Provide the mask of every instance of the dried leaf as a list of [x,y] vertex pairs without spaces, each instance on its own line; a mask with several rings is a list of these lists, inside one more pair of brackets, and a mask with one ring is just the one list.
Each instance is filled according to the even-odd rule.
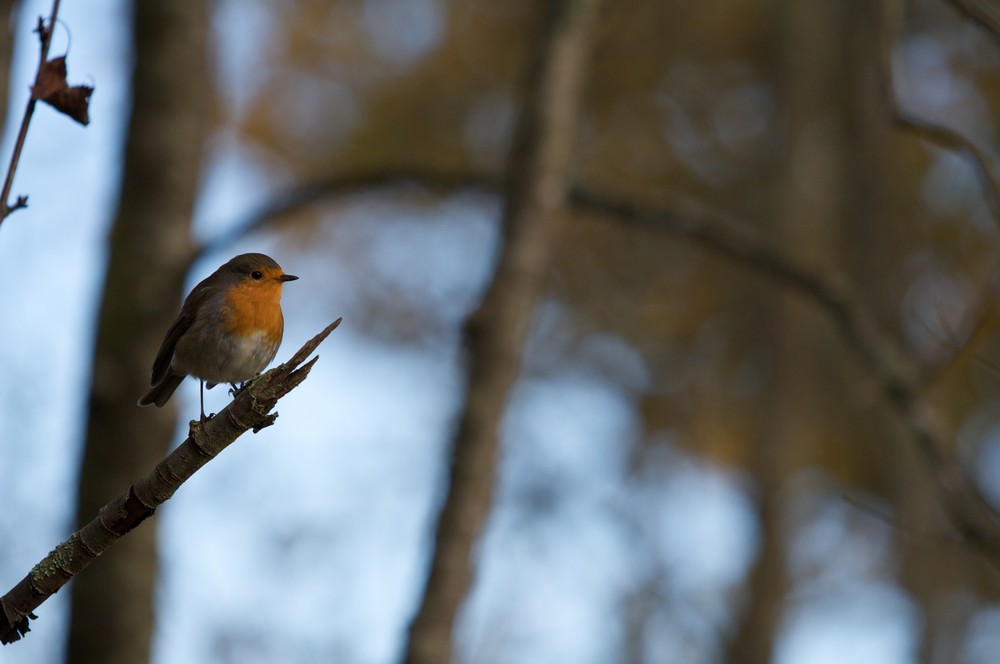
[[65,62],[65,56],[61,56],[47,61],[40,67],[35,84],[31,90],[33,98],[43,100],[58,91],[67,87],[67,70]]
[[69,116],[83,125],[89,124],[89,100],[94,87],[82,85],[69,87],[66,80],[67,70],[64,56],[51,59],[42,65],[32,90],[32,96],[50,105],[57,110]]
[[58,91],[42,100],[83,125],[89,124],[89,100],[93,91],[93,87],[81,85]]

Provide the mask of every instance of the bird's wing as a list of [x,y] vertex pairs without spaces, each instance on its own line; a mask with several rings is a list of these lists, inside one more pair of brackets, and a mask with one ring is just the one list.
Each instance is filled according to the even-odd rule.
[[202,304],[214,294],[217,289],[199,284],[186,298],[181,311],[168,330],[157,354],[151,372],[151,385],[157,385],[168,375],[176,346],[179,340],[191,327]]

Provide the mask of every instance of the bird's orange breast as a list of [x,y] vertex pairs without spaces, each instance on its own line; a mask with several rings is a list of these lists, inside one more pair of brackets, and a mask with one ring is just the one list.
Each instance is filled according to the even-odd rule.
[[281,288],[280,284],[264,284],[252,282],[231,287],[225,296],[221,314],[222,322],[227,332],[242,337],[263,332],[272,341],[280,340],[283,330],[283,319],[280,306]]

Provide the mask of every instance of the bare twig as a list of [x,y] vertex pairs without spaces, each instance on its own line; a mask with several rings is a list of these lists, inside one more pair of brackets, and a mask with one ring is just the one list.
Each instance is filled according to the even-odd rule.
[[[29,99],[15,143],[7,173],[0,195],[0,225],[13,211],[27,207],[27,196],[18,196],[13,204],[8,203],[13,183],[14,176],[17,168],[28,130],[38,99],[33,92]],[[43,74],[43,69],[47,61],[53,31],[57,18],[60,0],[54,0],[47,26],[40,16],[36,29],[39,35],[40,43],[40,58],[35,80],[37,85],[40,81]]]
[[96,557],[151,515],[157,507],[170,498],[187,479],[248,430],[258,431],[274,423],[278,413],[270,413],[278,401],[305,380],[318,357],[306,361],[319,345],[340,323],[339,318],[310,340],[286,362],[257,378],[216,416],[204,422],[192,421],[188,438],[149,473],[103,507],[95,518],[54,549],[0,600],[0,642],[8,644],[18,640],[29,631],[29,619],[34,619],[33,610],[89,565]]

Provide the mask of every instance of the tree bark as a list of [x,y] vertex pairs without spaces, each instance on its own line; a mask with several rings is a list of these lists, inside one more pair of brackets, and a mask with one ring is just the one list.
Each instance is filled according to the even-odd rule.
[[[175,409],[139,409],[135,402],[148,385],[150,367],[157,348],[181,301],[185,273],[193,252],[189,229],[208,114],[209,86],[206,61],[208,9],[206,0],[179,0],[175,2],[135,2],[133,20],[135,67],[133,78],[133,107],[127,140],[121,197],[110,240],[110,255],[97,336],[90,397],[86,448],[80,476],[78,523],[88,522],[102,505],[150,469],[164,454],[176,428]],[[132,664],[148,660],[153,624],[153,594],[157,568],[155,528],[147,527],[129,535],[74,583],[67,657],[70,663]]]
[[5,40],[0,40],[0,127],[6,126],[6,117],[9,101],[10,76],[14,46],[14,33],[15,27],[14,18],[18,11],[20,4],[19,0],[0,0],[0,32],[5,36]]
[[[727,647],[726,661],[735,664],[770,664],[791,585],[787,570],[789,478],[795,470],[821,454],[825,431],[837,431],[826,405],[837,399],[833,386],[845,384],[841,370],[842,348],[823,316],[791,294],[783,294],[768,308],[767,320],[776,360],[774,379],[768,391],[768,421],[763,425],[752,466],[756,483],[761,546],[748,578],[742,616]],[[845,172],[849,164],[846,145],[843,89],[852,81],[845,69],[839,44],[845,33],[847,9],[821,0],[803,0],[780,7],[783,38],[779,43],[777,72],[787,111],[787,144],[776,179],[774,234],[780,238],[784,258],[801,261],[817,274],[839,274],[843,259],[839,249]]]
[[564,0],[547,4],[548,13],[530,73],[526,103],[517,128],[507,167],[506,201],[502,221],[503,234],[497,270],[478,310],[468,319],[464,332],[468,372],[465,400],[454,436],[448,490],[436,527],[436,540],[429,575],[418,611],[409,629],[405,660],[409,664],[446,664],[452,655],[451,635],[458,610],[473,581],[471,550],[484,527],[491,505],[498,444],[498,429],[513,385],[518,375],[523,347],[535,302],[546,280],[550,256],[560,229],[572,173],[572,155],[577,144],[581,94],[600,5],[597,0]]
[[279,400],[307,378],[318,357],[306,359],[343,319],[338,319],[309,341],[288,361],[256,378],[236,395],[235,399],[216,415],[205,421],[191,421],[188,437],[153,469],[100,509],[92,520],[55,548],[0,600],[0,644],[13,643],[29,632],[29,620],[34,610],[71,580],[84,571],[102,554],[154,514],[155,509],[171,498],[183,483],[247,431],[252,429],[254,433],[274,424],[278,414],[272,411]]

